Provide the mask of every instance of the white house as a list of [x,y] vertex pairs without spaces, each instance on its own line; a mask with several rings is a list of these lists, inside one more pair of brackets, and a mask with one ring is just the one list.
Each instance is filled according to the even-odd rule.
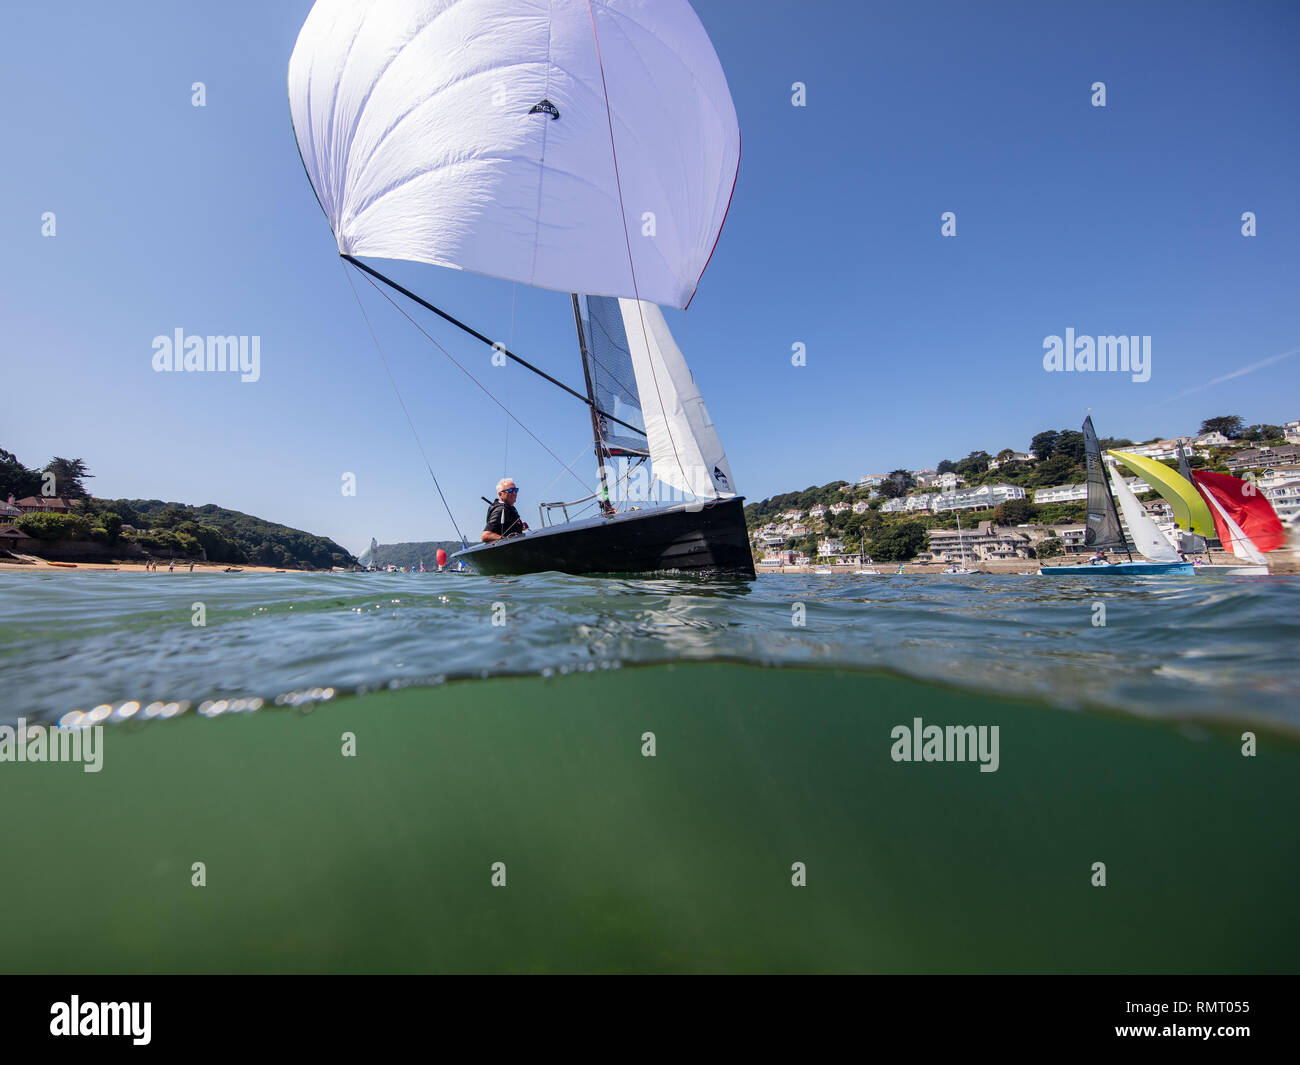
[[1067,484],[1037,489],[1034,495],[1034,502],[1038,504],[1086,501],[1087,495],[1087,483]]
[[1300,420],[1285,422],[1284,431],[1285,440],[1287,443],[1300,444]]
[[859,515],[865,513],[870,509],[868,501],[860,500],[852,504],[852,512]]
[[1194,438],[1193,442],[1196,446],[1209,447],[1220,447],[1231,446],[1233,442],[1225,435],[1218,430],[1201,435]]
[[840,501],[831,505],[829,509],[831,514],[835,515],[847,512],[851,510],[851,505],[847,502]]
[[825,506],[821,504],[814,505],[809,512],[809,516],[815,519],[824,517],[827,511]]
[[[1013,451],[1009,457],[1003,461],[1007,463],[1033,461],[1035,457],[1033,452],[1027,452]],[[998,459],[994,458],[989,461],[988,470],[996,470],[1004,463]]]
[[937,495],[932,507],[936,512],[965,509],[980,509],[989,508],[1011,499],[1024,499],[1026,494],[1021,486],[1007,484],[980,486]]
[[844,552],[844,547],[843,543],[839,538],[829,537],[824,537],[819,541],[818,548],[819,557],[825,557],[839,555]]

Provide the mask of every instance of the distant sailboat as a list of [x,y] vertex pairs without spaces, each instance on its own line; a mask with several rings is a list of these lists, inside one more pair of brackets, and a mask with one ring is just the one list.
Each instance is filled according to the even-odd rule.
[[[1147,515],[1127,484],[1112,470],[1108,480],[1097,437],[1089,415],[1082,426],[1087,470],[1087,510],[1085,545],[1099,551],[1123,550],[1130,560],[1122,563],[1091,563],[1040,567],[1040,574],[1050,576],[1086,575],[1091,576],[1126,575],[1189,574],[1194,570],[1191,562],[1184,562]],[[1130,546],[1124,535],[1112,490],[1112,483],[1120,496],[1130,534],[1134,537],[1137,550],[1151,561],[1141,563],[1133,560]]]
[[[538,374],[585,404],[590,417],[599,485],[580,500],[541,505],[540,529],[464,548],[453,557],[485,574],[696,571],[755,576],[741,497],[716,431],[659,305],[684,308],[691,300],[720,235],[738,172],[740,141],[734,105],[714,48],[687,0],[390,0],[317,0],[300,33],[289,66],[290,113],[302,160],[345,262],[487,344],[491,340],[359,260],[358,256],[426,263],[570,294],[585,388],[571,388],[497,343],[496,353]],[[683,502],[615,508],[611,494],[622,480],[615,459],[637,467]],[[596,517],[570,521],[569,507],[598,508]],[[548,524],[557,509],[564,523]]]

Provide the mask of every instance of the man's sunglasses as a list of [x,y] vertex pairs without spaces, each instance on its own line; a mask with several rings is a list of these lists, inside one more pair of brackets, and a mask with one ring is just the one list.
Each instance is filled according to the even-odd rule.
[[516,487],[508,488],[503,491],[507,494],[518,493],[519,489]]

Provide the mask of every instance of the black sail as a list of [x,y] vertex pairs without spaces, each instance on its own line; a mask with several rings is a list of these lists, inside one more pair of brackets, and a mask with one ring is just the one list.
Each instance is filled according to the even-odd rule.
[[1091,549],[1128,549],[1107,480],[1098,440],[1089,415],[1082,426],[1085,442],[1087,473],[1087,511],[1085,543]]

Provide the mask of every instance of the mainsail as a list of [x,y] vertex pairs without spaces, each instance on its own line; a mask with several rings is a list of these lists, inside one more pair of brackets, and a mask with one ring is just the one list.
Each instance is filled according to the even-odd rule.
[[1165,464],[1150,458],[1119,450],[1112,450],[1108,453],[1150,484],[1171,506],[1176,524],[1181,529],[1204,536],[1214,535],[1214,523],[1209,509],[1192,483]]
[[1112,466],[1110,472],[1115,496],[1123,513],[1133,545],[1144,557],[1157,562],[1182,562],[1180,554],[1162,534],[1155,523],[1147,514],[1131,488],[1118,473],[1117,467]]
[[1107,484],[1099,443],[1089,415],[1083,424],[1082,429],[1084,437],[1087,472],[1087,509],[1085,545],[1099,550],[1118,549],[1127,550],[1128,546],[1123,535],[1115,505]]
[[289,65],[289,100],[301,158],[342,254],[424,262],[566,292],[637,298],[680,308],[689,302],[711,255],[728,209],[739,163],[740,141],[735,109],[716,53],[689,2],[677,0],[317,0],[300,33]]
[[605,455],[647,455],[647,442],[636,375],[618,300],[610,297],[589,296],[580,298],[590,379],[597,408],[615,416],[619,423],[598,415],[598,426],[601,447]]

